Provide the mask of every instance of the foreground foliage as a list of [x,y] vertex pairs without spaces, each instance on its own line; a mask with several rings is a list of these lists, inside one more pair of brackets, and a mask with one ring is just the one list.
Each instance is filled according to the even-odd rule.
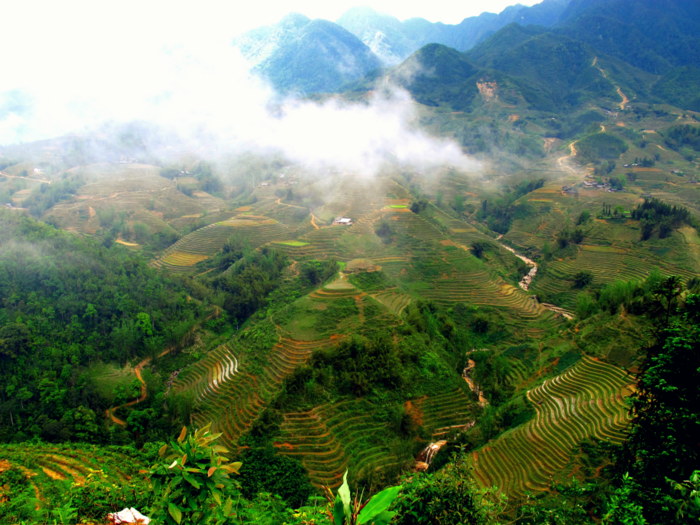
[[189,434],[184,426],[176,441],[162,447],[158,454],[166,461],[153,466],[151,473],[153,487],[159,498],[153,509],[153,515],[160,523],[181,525],[196,524],[224,523],[233,512],[233,501],[230,494],[235,485],[230,475],[238,472],[241,466],[240,462],[230,462],[225,456],[229,451],[224,446],[213,444],[222,434],[211,434],[209,425]]

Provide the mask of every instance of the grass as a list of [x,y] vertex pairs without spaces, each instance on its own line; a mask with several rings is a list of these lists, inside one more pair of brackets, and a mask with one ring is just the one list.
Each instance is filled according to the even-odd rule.
[[120,387],[127,389],[130,387],[135,378],[133,371],[130,367],[119,367],[114,364],[99,363],[90,366],[86,373],[87,377],[89,378],[98,394],[106,401],[111,404],[114,400],[116,391]]

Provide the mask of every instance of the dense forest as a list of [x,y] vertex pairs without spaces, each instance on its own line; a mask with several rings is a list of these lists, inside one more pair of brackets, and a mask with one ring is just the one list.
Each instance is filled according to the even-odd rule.
[[[203,306],[190,298],[181,284],[157,273],[146,265],[142,259],[117,246],[107,248],[90,239],[82,239],[13,212],[3,211],[0,215],[0,242],[3,247],[0,257],[0,346],[2,397],[0,424],[3,441],[20,441],[31,438],[58,441],[110,442],[111,438],[100,429],[102,413],[114,399],[105,399],[90,372],[100,363],[125,362],[157,355],[166,347],[179,345],[188,331],[203,314]],[[173,430],[168,424],[153,424],[153,433]],[[119,397],[125,401],[134,396],[130,388]]]

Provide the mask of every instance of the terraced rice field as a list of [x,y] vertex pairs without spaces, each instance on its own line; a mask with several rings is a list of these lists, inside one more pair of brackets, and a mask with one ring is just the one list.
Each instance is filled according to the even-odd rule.
[[329,300],[342,298],[353,297],[361,292],[352,284],[343,278],[341,277],[323,287],[316,290],[308,296],[314,299]]
[[625,438],[628,421],[627,408],[623,399],[632,392],[632,378],[620,368],[585,356],[580,361],[558,376],[529,391],[527,397],[533,403],[536,413],[534,419],[504,434],[472,454],[475,476],[484,487],[494,486],[512,498],[519,498],[527,491],[542,491],[548,488],[553,476],[567,464],[572,449],[582,440],[593,437],[617,443]]
[[516,317],[516,324],[523,327],[532,321],[561,322],[560,316],[542,306],[535,297],[506,282],[482,261],[475,258],[466,247],[475,240],[485,240],[484,235],[462,222],[436,212],[439,220],[447,231],[457,228],[464,231],[459,237],[460,243],[446,237],[443,231],[422,217],[412,213],[396,215],[393,222],[402,232],[400,250],[409,255],[374,259],[388,276],[398,281],[405,280],[404,275],[411,271],[411,267],[415,268],[422,284],[413,279],[410,284],[421,297],[445,305],[461,302],[477,305],[506,309]]
[[560,305],[569,308],[574,308],[576,294],[572,287],[573,276],[580,271],[587,271],[592,273],[596,284],[606,284],[617,280],[632,281],[641,281],[645,279],[653,268],[670,275],[679,275],[686,278],[697,276],[695,273],[670,263],[662,258],[646,253],[632,252],[620,247],[587,245],[582,246],[576,258],[551,261],[548,265],[546,272],[535,279],[533,286],[533,292],[544,292],[548,294],[562,294],[558,301]]
[[226,445],[233,445],[240,436],[246,432],[278,390],[283,380],[299,366],[307,361],[314,350],[336,344],[336,340],[326,339],[311,341],[302,341],[284,337],[280,337],[279,341],[270,351],[264,366],[255,365],[244,355],[236,358],[228,345],[222,345],[203,360],[193,365],[178,376],[172,387],[177,391],[193,391],[197,400],[193,417],[194,422],[198,427],[214,421],[213,430],[224,434],[223,440]]
[[415,404],[419,407],[423,415],[423,427],[436,439],[442,439],[452,431],[466,428],[472,425],[474,420],[474,411],[475,401],[461,389],[456,389],[437,395],[418,400]]
[[273,243],[274,248],[283,253],[296,260],[307,259],[327,259],[346,260],[338,246],[337,242],[338,238],[346,232],[347,227],[343,226],[332,226],[310,231],[295,241],[286,241]]
[[235,233],[239,233],[245,236],[246,240],[254,247],[276,240],[284,239],[289,237],[289,231],[287,227],[273,219],[261,216],[247,215],[241,215],[200,228],[187,235],[168,248],[153,264],[159,267],[175,272],[188,272],[199,262],[213,256],[221,250],[229,238]]
[[399,316],[403,311],[411,302],[411,298],[409,295],[399,292],[391,290],[387,290],[371,295],[374,299],[383,305],[393,314]]
[[[24,473],[39,503],[44,502],[44,492],[53,484],[67,480],[79,485],[87,483],[91,477],[96,475],[109,480],[113,483],[128,483],[135,475],[139,475],[139,470],[146,468],[133,458],[103,447],[87,445],[45,445],[23,444],[0,446],[0,470],[16,467]],[[59,487],[51,487],[52,492]]]
[[193,392],[198,403],[208,396],[216,395],[222,384],[230,380],[238,371],[239,362],[229,344],[222,344],[201,360],[193,364],[177,377],[177,381],[174,386],[176,391],[189,390]]
[[343,474],[350,465],[352,475],[365,477],[397,463],[388,447],[384,445],[383,435],[387,434],[387,424],[373,420],[374,409],[371,404],[364,400],[349,400],[336,403],[320,405],[308,411],[286,413],[281,428],[281,435],[275,445],[279,453],[300,459],[306,469],[313,484],[318,487],[327,486],[334,488],[341,484]]

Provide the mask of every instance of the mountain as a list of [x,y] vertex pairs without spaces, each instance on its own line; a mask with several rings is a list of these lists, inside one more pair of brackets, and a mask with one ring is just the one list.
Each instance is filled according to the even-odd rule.
[[368,47],[352,34],[338,25],[324,20],[312,20],[300,14],[290,14],[275,26],[269,26],[250,31],[238,39],[234,43],[253,66],[252,70],[271,82],[274,87],[282,92],[298,92],[303,94],[317,92],[327,92],[336,90],[345,84],[363,77],[371,71],[381,67],[381,63]]
[[567,107],[578,106],[584,101],[593,97],[615,97],[615,86],[600,72],[595,50],[586,44],[554,33],[523,30],[518,26],[510,26],[466,55],[476,64],[486,69],[500,71],[519,80],[524,97],[532,108],[547,111],[557,111]]
[[416,101],[428,106],[438,106],[446,104],[455,110],[462,111],[470,109],[471,104],[477,93],[477,82],[475,76],[479,72],[467,59],[465,55],[449,47],[439,44],[429,44],[419,50],[392,72],[392,80],[408,89]]
[[337,20],[337,24],[352,33],[368,46],[372,51],[384,64],[395,65],[399,63],[416,50],[416,43],[406,31],[403,24],[395,17],[378,13],[369,7],[354,7],[348,11]]
[[692,0],[573,0],[562,16],[558,31],[594,46],[599,52],[622,59],[637,67],[655,74],[665,74],[672,68],[700,63],[700,3]]
[[[698,109],[700,50],[700,26],[695,15],[700,6],[680,0],[668,0],[661,3],[624,0],[601,2],[597,0],[577,0],[570,3],[561,16],[561,21],[551,27],[510,23],[475,46],[458,59],[454,54],[423,48],[398,68],[398,72],[414,71],[410,82],[404,83],[417,100],[428,105],[445,105],[462,112],[470,107],[476,87],[486,78],[502,94],[509,93],[509,103],[523,102],[528,109],[559,113],[563,108],[580,109],[593,100],[604,109],[617,107],[624,98],[644,102],[665,102],[689,109]],[[454,60],[472,65],[471,69],[455,68],[446,76],[444,72]]]
[[546,0],[530,8],[520,5],[510,6],[499,14],[483,13],[478,16],[466,18],[460,23],[455,25],[440,23],[433,23],[421,18],[414,18],[401,22],[397,18],[379,13],[367,7],[359,7],[351,9],[338,19],[337,23],[358,37],[387,65],[394,65],[406,58],[413,52],[430,43],[439,43],[464,52],[508,24],[552,26],[558,22],[561,15],[567,7],[569,0]]

